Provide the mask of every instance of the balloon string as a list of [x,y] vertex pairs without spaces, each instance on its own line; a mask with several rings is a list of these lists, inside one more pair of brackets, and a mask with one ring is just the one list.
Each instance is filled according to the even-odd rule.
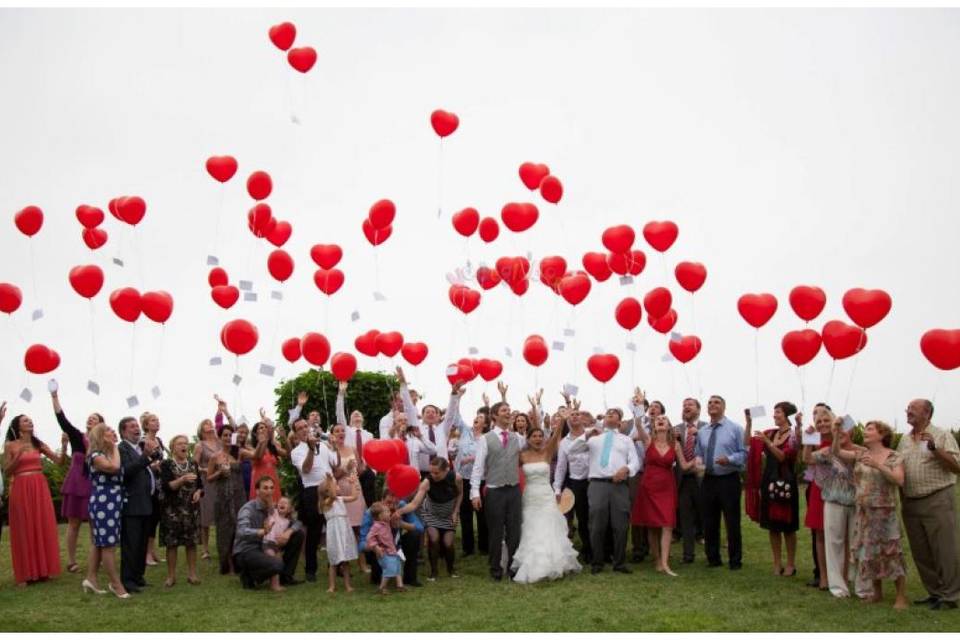
[[215,226],[215,233],[213,239],[213,244],[212,255],[219,257],[220,237],[220,233],[221,221],[225,197],[225,183],[220,183],[219,203]]
[[695,298],[692,292],[690,294],[690,299],[691,317],[693,328],[693,333],[698,336],[697,326],[695,306]]
[[937,374],[937,381],[934,392],[931,399],[931,403],[936,404],[936,399],[942,387],[945,375],[939,371]]
[[689,377],[688,368],[686,364],[681,364],[681,368],[683,372],[687,388],[688,393],[692,395],[694,390]]
[[828,380],[826,392],[823,401],[829,405],[830,401],[830,395],[832,387],[837,360],[833,359]]
[[760,396],[759,355],[759,329],[755,329],[754,340],[755,364],[755,402],[759,406]]
[[[281,308],[282,300],[276,300],[275,318],[273,332],[272,339],[271,337],[268,359],[275,353],[276,342],[279,334],[281,318]],[[282,296],[283,290],[283,283],[279,283],[279,288]]]
[[94,378],[97,378],[97,353],[95,335],[95,311],[92,298],[88,298],[90,319],[91,353],[91,358]]
[[[376,245],[373,248],[374,276],[375,278],[375,286],[374,291],[380,293],[380,281],[379,276],[378,255],[378,251]],[[374,233],[375,237],[375,241],[377,238],[377,230]]]
[[142,254],[140,250],[139,236],[137,233],[136,227],[132,227],[131,231],[133,248],[137,265],[139,285],[142,292],[144,288],[143,263]]
[[132,395],[135,387],[134,383],[135,363],[135,354],[136,324],[131,322],[131,351],[130,382],[130,391]]
[[438,208],[437,217],[439,220],[442,216],[443,188],[443,139],[441,136],[438,148],[438,158],[437,162],[438,169],[437,173],[438,177],[437,188],[437,196]]
[[157,361],[154,374],[154,384],[158,389],[161,379],[161,374],[164,360],[165,344],[165,322],[161,326],[161,336]]
[[33,292],[38,308],[42,307],[39,290],[37,285],[35,252],[33,238],[30,238],[28,242],[31,262],[31,272]]
[[[244,415],[245,411],[243,410],[242,401],[241,386],[237,384],[233,386],[235,387],[234,404],[239,408],[239,415]],[[239,377],[239,356],[235,355],[235,362],[234,375]]]
[[806,402],[805,397],[805,391],[802,372],[801,367],[796,367],[800,387],[801,397],[801,407],[805,407]]
[[858,354],[854,356],[854,361],[850,377],[844,404],[843,412],[846,414],[848,408],[855,376],[859,359]]
[[16,335],[18,346],[18,351],[24,348],[25,343],[23,335],[19,327],[14,320],[11,314],[7,314],[8,321],[8,325],[13,328],[13,330]]

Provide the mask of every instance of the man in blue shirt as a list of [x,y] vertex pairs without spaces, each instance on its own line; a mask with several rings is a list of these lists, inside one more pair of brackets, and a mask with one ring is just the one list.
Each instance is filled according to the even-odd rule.
[[742,565],[742,542],[740,524],[741,471],[745,466],[747,455],[743,440],[743,427],[725,418],[725,399],[713,394],[708,402],[709,425],[698,430],[695,448],[695,455],[703,461],[704,476],[701,488],[701,500],[704,525],[705,550],[709,567],[722,566],[719,545],[721,512],[725,522],[728,544],[729,565],[731,570],[739,570]]

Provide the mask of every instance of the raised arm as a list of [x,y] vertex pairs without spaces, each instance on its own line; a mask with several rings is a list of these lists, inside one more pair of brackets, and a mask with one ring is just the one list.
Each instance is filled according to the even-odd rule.
[[752,418],[749,408],[744,410],[745,421],[744,432],[744,436],[743,440],[744,446],[749,446],[752,435]]
[[464,381],[459,381],[453,384],[447,408],[440,426],[441,431],[445,434],[449,434],[450,429],[459,414],[459,404],[462,397],[466,390]]
[[562,437],[562,429],[558,428],[558,429],[553,430],[547,443],[545,448],[548,461],[557,453]]
[[400,388],[399,392],[404,409],[404,412],[407,417],[408,425],[415,426],[420,426],[420,421],[414,404],[412,400],[405,376],[401,367],[397,366],[396,371],[397,378],[400,382]]
[[335,405],[336,417],[338,424],[341,424],[345,426],[348,424],[345,409],[345,396],[348,384],[346,381],[341,381],[338,386],[338,392]]
[[69,438],[71,447],[73,452],[78,452],[85,453],[85,449],[83,441],[83,434],[66,418],[59,400],[58,391],[52,391],[51,396],[53,407],[58,424],[60,428]]

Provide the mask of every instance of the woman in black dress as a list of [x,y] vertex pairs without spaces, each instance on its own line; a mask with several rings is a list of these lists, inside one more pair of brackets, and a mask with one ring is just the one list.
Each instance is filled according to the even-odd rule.
[[422,510],[422,514],[427,536],[430,567],[429,581],[435,581],[438,575],[438,557],[443,556],[449,577],[458,577],[454,570],[454,541],[462,497],[462,482],[450,467],[446,458],[434,456],[431,460],[429,473],[422,482],[418,494],[425,494]]
[[164,586],[170,587],[174,585],[176,580],[177,548],[181,546],[185,547],[188,566],[188,583],[199,585],[200,581],[196,573],[197,547],[200,536],[200,500],[203,493],[202,482],[197,463],[188,456],[188,438],[183,435],[177,435],[170,443],[171,456],[161,463],[161,479],[163,488],[162,509],[160,524],[160,542],[166,549],[167,570],[168,576]]

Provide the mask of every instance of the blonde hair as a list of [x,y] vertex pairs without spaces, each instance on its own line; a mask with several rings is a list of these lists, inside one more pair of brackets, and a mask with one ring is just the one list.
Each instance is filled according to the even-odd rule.
[[107,434],[110,428],[105,424],[101,422],[95,426],[89,431],[88,436],[89,447],[88,448],[88,454],[97,451],[106,453],[105,447],[108,442],[107,439]]
[[337,497],[337,484],[332,475],[328,475],[325,481],[318,486],[318,508],[323,512],[330,509],[336,501]]
[[189,448],[189,440],[187,436],[183,434],[175,435],[169,442],[168,447],[171,457],[173,457],[173,453],[176,445],[179,440],[183,440],[187,442]]
[[197,439],[201,441],[203,440],[203,429],[204,425],[209,423],[213,427],[213,422],[208,418],[201,421],[198,426],[197,431]]
[[150,412],[143,412],[140,417],[140,424],[142,430],[146,431],[146,427],[148,422],[149,422],[150,418],[157,417]]

